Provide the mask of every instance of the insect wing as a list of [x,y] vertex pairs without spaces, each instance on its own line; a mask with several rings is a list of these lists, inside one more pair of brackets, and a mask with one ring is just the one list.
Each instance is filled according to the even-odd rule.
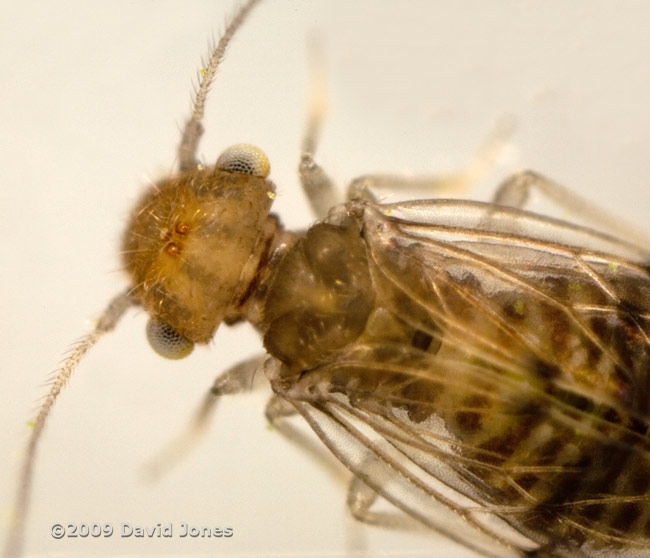
[[375,314],[390,313],[413,334],[407,341],[387,329],[364,336],[325,364],[305,374],[284,396],[291,401],[333,452],[368,485],[410,515],[488,556],[516,555],[539,545],[555,556],[601,556],[603,543],[622,550],[648,548],[646,487],[650,439],[647,435],[650,333],[648,253],[638,247],[591,230],[519,210],[473,202],[443,200],[363,207],[363,229],[378,300]]
[[460,476],[444,452],[435,445],[424,448],[413,437],[412,432],[377,413],[368,413],[360,409],[351,409],[349,402],[325,396],[314,401],[293,401],[299,411],[331,451],[366,484],[400,509],[453,540],[475,550],[482,555],[506,558],[520,556],[518,551],[499,543],[495,538],[525,547],[532,547],[530,540],[521,536],[504,521],[489,513],[490,509],[481,505],[452,488],[456,483],[464,485],[470,491],[475,491]]

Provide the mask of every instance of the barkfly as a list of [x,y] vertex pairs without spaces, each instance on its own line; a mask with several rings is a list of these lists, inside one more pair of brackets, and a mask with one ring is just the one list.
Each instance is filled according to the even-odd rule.
[[[267,360],[264,369],[276,392],[295,406],[343,462],[387,500],[480,553],[493,556],[638,556],[648,552],[643,528],[648,507],[644,497],[647,411],[643,408],[648,350],[648,252],[636,244],[511,208],[446,201],[381,205],[371,201],[372,187],[361,198],[335,210],[304,239],[280,233],[276,220],[263,220],[257,237],[234,245],[238,259],[246,255],[233,280],[231,266],[204,273],[188,255],[190,238],[204,209],[194,209],[173,222],[164,223],[168,211],[143,197],[133,215],[153,218],[130,229],[124,241],[127,260],[143,253],[140,238],[160,243],[163,269],[132,282],[129,296],[169,290],[158,279],[176,274],[164,265],[192,261],[193,274],[218,274],[230,289],[229,302],[196,319],[178,321],[179,291],[147,306],[164,309],[164,321],[187,337],[203,342],[212,334],[206,320],[219,316],[227,323],[244,316],[265,330],[265,346],[286,365]],[[267,169],[262,155],[248,148],[237,148],[219,161],[229,175],[243,168],[255,176],[252,197],[269,206],[273,187],[261,180]],[[151,337],[178,356],[185,341],[165,327],[154,326]],[[560,204],[608,229],[597,213],[561,198]],[[196,175],[207,171],[195,165],[192,146],[179,154],[180,163]],[[237,475],[222,479],[201,479],[201,485],[217,499],[210,486],[237,483]],[[370,494],[356,482],[357,514],[372,513],[358,503]],[[224,186],[228,203],[242,198],[238,190]],[[233,232],[228,211],[218,234]],[[307,164],[302,170],[307,183],[316,176]],[[562,192],[553,182],[541,181],[553,193]],[[127,354],[122,354],[118,366],[129,368]],[[35,493],[40,500],[49,487],[40,485]],[[500,201],[513,204],[517,198],[507,194]],[[106,427],[114,431],[125,425],[116,422]],[[287,407],[275,405],[276,419]],[[213,304],[217,296],[210,291],[205,298]],[[239,172],[225,182],[241,182]],[[171,205],[187,194],[173,195]],[[226,388],[237,388],[231,376]],[[242,219],[256,216],[248,210]]]

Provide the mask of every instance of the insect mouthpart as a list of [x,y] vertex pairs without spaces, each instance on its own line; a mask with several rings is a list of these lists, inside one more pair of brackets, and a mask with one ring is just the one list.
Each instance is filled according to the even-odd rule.
[[182,358],[191,352],[193,343],[207,343],[222,320],[236,321],[240,316],[241,297],[246,293],[268,243],[268,231],[274,229],[275,219],[268,216],[275,187],[267,178],[270,168],[268,160],[262,151],[252,146],[240,144],[228,148],[219,158],[215,166],[206,168],[199,165],[176,176],[162,180],[151,187],[137,203],[123,238],[123,256],[125,266],[132,279],[134,300],[145,308],[152,318],[147,330],[148,339],[155,351],[168,358]]

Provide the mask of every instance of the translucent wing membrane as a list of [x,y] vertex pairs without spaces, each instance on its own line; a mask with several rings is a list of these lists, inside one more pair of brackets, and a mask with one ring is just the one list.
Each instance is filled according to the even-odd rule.
[[369,414],[350,406],[347,401],[334,398],[325,402],[324,394],[320,394],[323,400],[310,404],[301,402],[296,407],[329,448],[361,479],[383,497],[408,514],[448,537],[488,556],[500,557],[519,556],[518,550],[497,543],[495,539],[523,546],[527,541],[504,521],[498,518],[487,508],[456,490],[454,486],[467,486],[444,451],[436,451],[435,446],[417,447],[412,433],[404,431],[398,424],[393,424],[380,414]]
[[650,485],[650,333],[648,251],[597,232],[523,211],[488,204],[442,200],[385,205],[348,203],[345,217],[331,216],[332,222],[358,216],[376,298],[364,332],[355,341],[309,371],[286,390],[278,378],[272,378],[273,387],[294,404],[332,451],[368,485],[412,516],[475,549],[491,556],[524,555],[538,548],[538,556],[621,556],[638,556],[650,550],[650,505],[646,493]]

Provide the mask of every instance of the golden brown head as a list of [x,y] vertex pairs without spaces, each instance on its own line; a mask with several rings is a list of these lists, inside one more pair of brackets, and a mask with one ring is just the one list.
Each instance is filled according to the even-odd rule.
[[123,239],[123,259],[133,285],[133,298],[152,316],[146,330],[149,340],[157,352],[169,358],[180,358],[190,353],[194,343],[208,342],[224,318],[239,301],[238,296],[251,278],[242,276],[245,270],[251,270],[251,258],[259,258],[259,235],[268,216],[275,186],[268,180],[269,164],[265,155],[257,148],[246,144],[229,147],[221,156],[214,167],[206,168],[201,166],[153,185],[137,203]]

